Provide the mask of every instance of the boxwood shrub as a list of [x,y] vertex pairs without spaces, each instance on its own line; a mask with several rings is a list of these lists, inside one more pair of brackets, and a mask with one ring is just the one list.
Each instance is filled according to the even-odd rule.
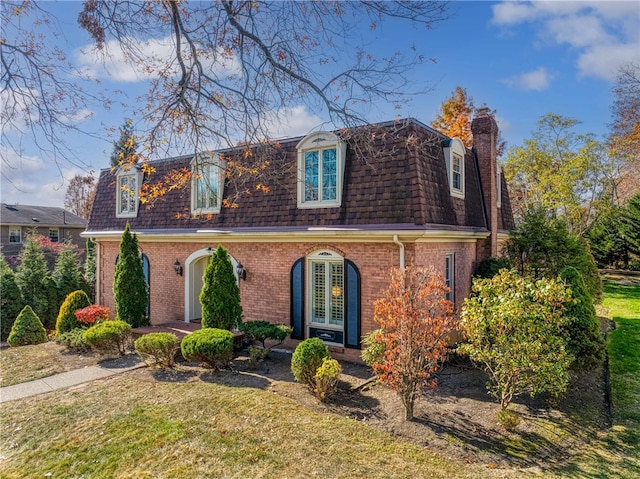
[[166,332],[157,332],[143,335],[134,341],[134,349],[141,359],[149,364],[161,366],[162,368],[175,366],[175,355],[179,348],[180,342],[175,334]]
[[131,341],[131,325],[123,321],[115,320],[96,324],[85,331],[83,337],[92,348],[102,353],[117,353],[123,356],[127,351]]
[[202,363],[208,366],[216,368],[227,367],[233,355],[234,336],[232,332],[226,330],[215,328],[204,328],[195,331],[184,338],[181,344],[181,353],[186,360]]
[[325,358],[330,358],[329,350],[325,343],[320,338],[309,338],[298,344],[292,356],[291,365],[291,369],[296,381],[300,382],[306,385],[313,391],[315,388],[315,377],[317,369],[321,366]]

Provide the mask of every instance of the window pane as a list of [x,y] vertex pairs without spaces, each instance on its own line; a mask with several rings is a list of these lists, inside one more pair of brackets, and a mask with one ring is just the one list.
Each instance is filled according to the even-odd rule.
[[137,190],[136,178],[133,176],[129,177],[129,181],[128,202],[128,212],[131,213],[135,212],[135,206]]
[[312,310],[311,321],[314,323],[319,323],[324,324],[326,319],[325,302],[325,262],[312,262]]
[[21,243],[21,227],[10,227],[9,234],[9,243]]
[[337,161],[335,148],[331,149],[323,150],[322,155],[322,168],[323,172],[322,183],[323,186],[322,191],[322,200],[335,200],[336,198]]
[[59,240],[59,230],[56,228],[50,228],[49,231],[49,239],[53,242],[58,242]]
[[314,151],[309,151],[305,153],[305,201],[314,201],[318,200],[319,186],[319,169],[318,150]]
[[461,182],[461,173],[462,169],[461,164],[461,158],[457,156],[454,156],[453,161],[452,169],[453,175],[452,174],[453,182],[453,188],[460,190],[462,189]]
[[218,206],[218,168],[215,164],[210,164],[207,168],[207,173],[208,199],[207,204],[208,208],[214,208]]
[[341,263],[333,262],[330,263],[331,277],[331,282],[330,299],[331,309],[329,321],[329,324],[339,326],[343,325],[344,310],[343,306],[344,302],[344,279],[343,264]]

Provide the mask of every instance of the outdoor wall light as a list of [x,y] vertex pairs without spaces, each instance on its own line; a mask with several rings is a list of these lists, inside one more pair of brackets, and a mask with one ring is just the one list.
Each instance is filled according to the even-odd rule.
[[238,262],[236,266],[236,271],[238,275],[239,278],[243,280],[246,280],[247,271],[246,270],[243,266],[242,263]]
[[182,276],[183,273],[183,269],[178,259],[177,261],[177,258],[173,265],[173,267],[175,271],[178,276]]

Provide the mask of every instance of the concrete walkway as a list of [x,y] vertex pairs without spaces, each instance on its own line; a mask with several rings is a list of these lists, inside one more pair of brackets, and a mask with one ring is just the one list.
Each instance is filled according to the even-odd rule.
[[137,355],[130,354],[121,358],[110,359],[103,361],[97,365],[74,370],[19,384],[0,388],[0,403],[8,402],[49,392],[59,389],[66,388],[88,382],[94,380],[108,377],[135,369],[145,367],[145,363],[140,361]]

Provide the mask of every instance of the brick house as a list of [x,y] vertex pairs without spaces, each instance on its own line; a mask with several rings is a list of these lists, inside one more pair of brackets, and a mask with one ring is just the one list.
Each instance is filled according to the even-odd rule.
[[[113,279],[121,234],[127,222],[137,235],[149,284],[151,324],[200,319],[201,311],[198,297],[202,286],[202,276],[212,249],[222,243],[240,274],[239,283],[244,320],[262,320],[293,325],[292,346],[303,337],[318,336],[327,342],[334,357],[359,361],[361,337],[373,329],[373,302],[388,285],[390,268],[412,265],[437,267],[452,287],[451,297],[458,308],[470,291],[471,277],[478,260],[499,252],[500,244],[514,226],[507,186],[496,165],[497,124],[486,111],[473,120],[474,149],[466,149],[459,139],[446,137],[413,119],[363,127],[359,136],[344,132],[315,132],[305,137],[280,141],[270,153],[275,174],[266,180],[269,191],[238,195],[240,187],[224,175],[225,159],[239,150],[225,150],[198,161],[198,170],[187,187],[170,191],[149,208],[138,201],[138,188],[148,181],[141,169],[102,170],[86,235],[94,239],[97,246],[97,302],[113,308]],[[180,168],[193,168],[192,157],[180,157],[153,162],[157,179]],[[221,198],[234,198],[233,207],[223,207]]]

